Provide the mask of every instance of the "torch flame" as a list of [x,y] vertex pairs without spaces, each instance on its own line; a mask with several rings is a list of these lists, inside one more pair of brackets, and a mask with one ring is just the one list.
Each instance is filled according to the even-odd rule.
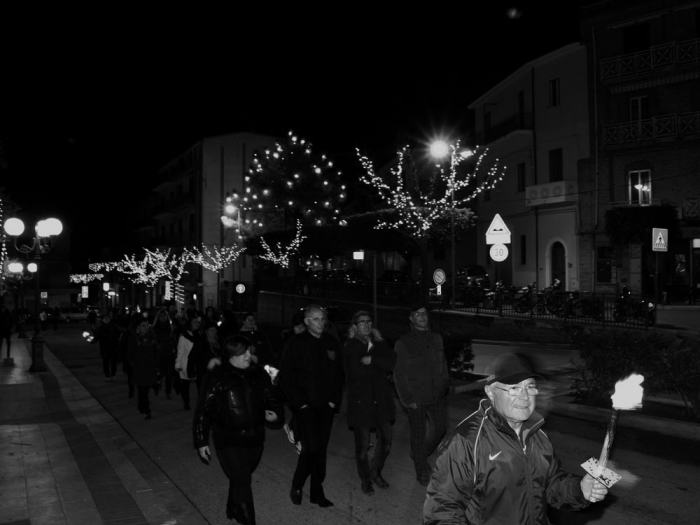
[[640,408],[642,405],[643,391],[641,384],[644,380],[644,376],[637,374],[632,374],[625,379],[617,382],[615,386],[615,392],[612,397],[613,408],[619,410],[632,410]]

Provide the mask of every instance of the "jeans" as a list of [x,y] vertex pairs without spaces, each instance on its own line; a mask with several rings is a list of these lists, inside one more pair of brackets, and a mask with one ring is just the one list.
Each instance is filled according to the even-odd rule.
[[377,438],[374,453],[370,464],[369,455],[371,429],[367,427],[354,427],[355,447],[355,456],[358,473],[360,477],[363,481],[370,481],[372,473],[381,473],[390,450],[392,442],[392,427],[390,422],[382,422],[376,429]]
[[[446,404],[444,399],[436,403],[428,405],[420,405],[415,409],[407,408],[407,412],[411,431],[410,434],[410,442],[411,456],[414,462],[416,473],[419,475],[429,475],[431,471],[427,458],[435,449],[440,442],[446,431]],[[426,437],[427,429],[426,419],[429,419],[430,425],[430,433]]]

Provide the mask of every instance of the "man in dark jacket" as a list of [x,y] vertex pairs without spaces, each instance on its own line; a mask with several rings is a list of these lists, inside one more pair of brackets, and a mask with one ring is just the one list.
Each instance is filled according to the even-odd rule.
[[607,487],[587,474],[583,478],[564,472],[549,440],[541,429],[544,420],[535,410],[538,388],[535,380],[542,377],[535,374],[529,361],[522,355],[506,354],[497,359],[492,366],[485,390],[488,399],[482,400],[479,410],[460,423],[441,444],[437,461],[428,487],[424,510],[424,525],[435,525],[444,523],[467,524],[521,524],[548,525],[547,506],[569,505],[575,509],[585,508],[592,502],[602,501],[607,493]]
[[[397,341],[395,345],[397,360],[394,370],[394,381],[400,401],[407,413],[411,432],[410,441],[411,454],[419,483],[426,486],[429,482],[431,469],[427,459],[438,445],[446,430],[446,409],[445,398],[448,390],[449,380],[446,358],[444,353],[442,336],[429,328],[429,314],[424,304],[416,304],[411,309],[409,319],[411,323],[411,330]],[[426,438],[426,417],[430,422],[431,435]]]
[[334,408],[339,405],[342,395],[342,384],[339,380],[342,375],[342,363],[340,342],[324,331],[327,315],[321,307],[314,305],[305,309],[304,320],[307,331],[291,339],[286,346],[280,371],[280,384],[287,398],[297,424],[297,431],[302,444],[302,448],[292,482],[290,497],[294,505],[300,505],[302,500],[302,490],[306,479],[310,477],[310,502],[323,507],[328,507],[334,504],[324,496],[323,483],[325,478],[327,448],[334,416]]

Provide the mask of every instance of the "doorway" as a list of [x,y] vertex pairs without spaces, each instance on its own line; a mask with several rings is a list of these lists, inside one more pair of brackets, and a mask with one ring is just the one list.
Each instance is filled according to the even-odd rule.
[[562,243],[557,241],[551,246],[551,264],[550,268],[551,272],[550,279],[550,284],[554,282],[558,278],[562,284],[562,289],[567,290],[566,275],[566,250]]

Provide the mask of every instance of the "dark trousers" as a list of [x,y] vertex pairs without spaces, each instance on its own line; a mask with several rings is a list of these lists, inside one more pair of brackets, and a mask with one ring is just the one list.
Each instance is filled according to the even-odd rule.
[[103,370],[104,374],[106,378],[112,378],[116,376],[117,367],[118,361],[118,355],[115,351],[111,353],[107,353],[102,356]]
[[193,381],[189,380],[181,379],[180,383],[181,393],[185,409],[190,409],[190,386]]
[[146,414],[150,414],[150,408],[149,391],[152,386],[147,386],[137,385],[138,403],[138,408],[140,412]]
[[446,432],[446,405],[444,399],[434,404],[428,405],[420,405],[415,409],[407,408],[410,430],[410,442],[411,456],[414,462],[416,473],[420,475],[429,475],[431,471],[427,458],[435,449]]
[[326,463],[327,449],[334,417],[334,409],[329,406],[323,407],[309,407],[295,411],[297,431],[302,445],[302,450],[299,456],[292,483],[292,490],[301,490],[305,483],[306,479],[310,477],[310,498],[317,499],[325,497],[322,485],[326,475]]
[[358,473],[361,479],[367,481],[371,480],[371,473],[381,473],[390,450],[392,442],[392,427],[390,422],[382,422],[376,429],[377,438],[374,453],[370,464],[369,458],[370,440],[371,429],[367,427],[354,427],[355,447],[355,456]]
[[226,509],[228,517],[233,517],[237,507],[244,505],[248,508],[248,512],[254,516],[254,511],[252,487],[252,474],[260,461],[263,450],[263,444],[253,446],[230,446],[222,448],[216,448],[216,455],[223,470],[229,481],[229,489]]
[[158,366],[161,382],[165,382],[165,391],[167,395],[170,395],[173,387],[173,380],[175,372],[174,369],[174,356],[170,355],[161,356],[161,358]]

